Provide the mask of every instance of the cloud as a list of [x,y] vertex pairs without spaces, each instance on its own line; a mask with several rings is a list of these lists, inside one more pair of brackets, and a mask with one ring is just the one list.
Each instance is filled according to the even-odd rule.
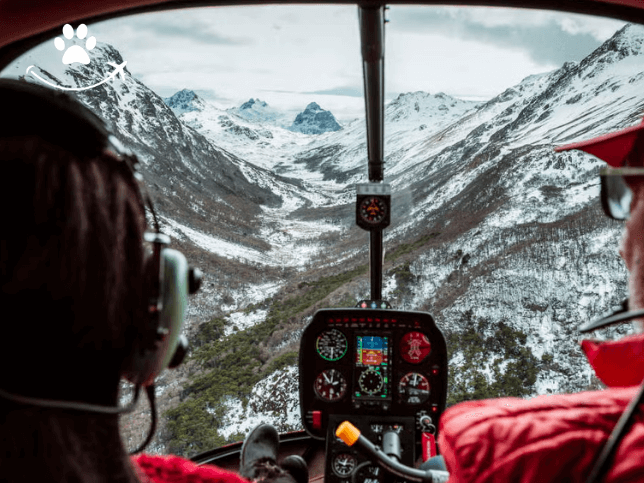
[[248,39],[226,37],[210,30],[205,22],[193,21],[189,24],[181,24],[169,23],[161,24],[157,23],[152,25],[147,29],[148,35],[153,37],[162,35],[167,37],[184,38],[201,43],[211,45],[245,45],[251,43]]
[[[119,48],[130,70],[152,86],[168,91],[173,86],[189,86],[194,89],[216,89],[216,98],[242,100],[269,94],[278,102],[296,107],[291,97],[304,105],[314,98],[329,99],[338,106],[351,106],[351,111],[364,110],[358,22],[354,6],[289,6],[203,8],[150,13],[115,19],[89,26],[92,35]],[[618,29],[623,22],[565,13],[523,9],[479,7],[422,7],[393,5],[388,13],[386,58],[387,99],[390,91],[402,92],[421,90],[488,99],[526,76],[555,69],[568,60],[579,61]]]
[[185,43],[224,46],[234,46],[247,45],[253,42],[248,38],[225,35],[219,32],[208,22],[201,18],[194,18],[194,12],[182,12],[175,14],[181,21],[168,17],[167,13],[163,16],[156,14],[129,17],[127,22],[105,22],[105,24],[99,24],[94,27],[97,32],[110,38],[141,47],[158,45],[159,41],[170,42]]
[[625,22],[597,19],[589,23],[586,16],[529,10],[481,8],[476,9],[448,8],[420,8],[392,9],[389,17],[391,21],[388,25],[394,35],[395,31],[413,31],[421,33],[447,35],[465,40],[474,40],[510,50],[522,50],[536,63],[546,65],[560,65],[567,61],[579,61],[588,55],[604,41],[609,32],[613,33]]
[[334,95],[346,96],[351,97],[363,97],[363,86],[341,86],[327,89],[311,91],[303,92],[309,94]]

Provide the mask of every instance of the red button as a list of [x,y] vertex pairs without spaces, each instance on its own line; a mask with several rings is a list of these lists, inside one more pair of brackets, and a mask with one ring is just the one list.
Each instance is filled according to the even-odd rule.
[[315,410],[317,411],[312,411],[312,424],[313,428],[317,430],[321,429],[322,421],[322,415],[321,411]]

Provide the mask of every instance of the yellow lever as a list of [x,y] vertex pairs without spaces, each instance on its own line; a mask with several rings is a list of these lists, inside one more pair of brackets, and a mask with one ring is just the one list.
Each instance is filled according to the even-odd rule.
[[361,432],[355,426],[348,421],[343,421],[338,427],[336,431],[336,436],[338,437],[349,446],[351,446],[359,439]]

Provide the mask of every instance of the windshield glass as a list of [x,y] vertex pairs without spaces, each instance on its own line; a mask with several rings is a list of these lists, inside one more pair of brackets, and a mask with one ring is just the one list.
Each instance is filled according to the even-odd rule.
[[[15,60],[1,74],[69,91],[101,117],[122,142],[139,156],[165,232],[206,278],[199,294],[192,296],[185,328],[192,347],[189,362],[160,376],[156,387],[161,426],[148,450],[189,456],[237,440],[260,421],[272,422],[280,431],[301,429],[298,401],[297,355],[299,336],[317,308],[350,307],[369,296],[369,234],[356,226],[355,184],[367,182],[367,156],[359,27],[355,6],[256,6],[178,10],[125,17],[81,27],[75,25]],[[601,387],[578,347],[577,327],[621,303],[626,295],[626,271],[617,251],[622,225],[604,216],[599,203],[599,159],[574,151],[555,155],[553,147],[637,124],[644,110],[644,28],[618,21],[562,13],[485,8],[396,6],[387,11],[385,58],[385,181],[392,184],[391,224],[384,237],[383,297],[397,309],[429,311],[447,338],[450,371],[448,403],[498,396],[527,397]],[[123,433],[130,448],[138,446],[147,430],[146,406],[122,418]],[[631,330],[628,324],[598,333],[612,338]]]

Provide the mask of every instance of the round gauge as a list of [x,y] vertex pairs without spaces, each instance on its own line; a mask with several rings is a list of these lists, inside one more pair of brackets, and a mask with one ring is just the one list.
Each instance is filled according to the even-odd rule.
[[403,401],[408,404],[420,404],[424,402],[429,398],[430,392],[430,387],[428,379],[421,374],[414,372],[410,372],[401,378],[398,385],[399,394]]
[[336,361],[342,358],[346,353],[348,345],[346,337],[342,332],[336,329],[333,329],[322,332],[317,338],[316,345],[316,349],[319,355],[324,359],[328,361]]
[[334,369],[328,369],[318,375],[314,383],[314,390],[319,397],[327,401],[338,401],[345,395],[347,388],[347,384],[346,380],[338,370]]
[[360,375],[358,381],[361,391],[369,395],[373,395],[377,393],[382,390],[384,383],[383,378],[380,373],[372,369],[367,369]]
[[370,224],[378,224],[384,219],[387,213],[387,207],[384,201],[379,196],[369,196],[360,203],[359,209],[360,217],[366,222]]
[[400,343],[400,350],[401,356],[406,362],[414,364],[419,364],[428,356],[431,351],[431,344],[427,336],[423,333],[416,331],[405,334]]
[[332,468],[335,474],[341,478],[345,478],[350,476],[354,470],[357,464],[357,460],[355,456],[349,453],[340,453],[335,456],[332,463]]

